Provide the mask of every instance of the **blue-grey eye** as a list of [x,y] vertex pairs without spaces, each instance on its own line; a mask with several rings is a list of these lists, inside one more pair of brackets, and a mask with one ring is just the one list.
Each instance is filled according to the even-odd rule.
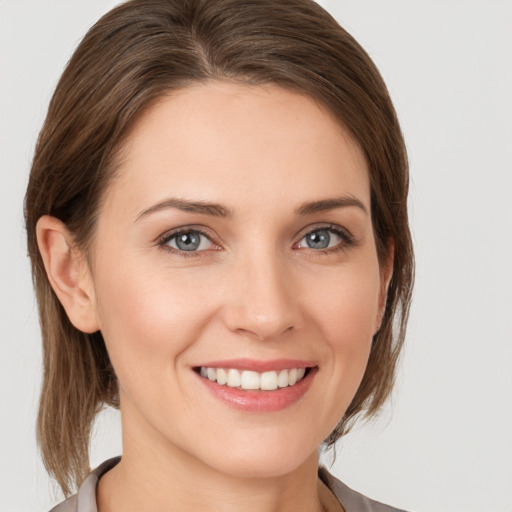
[[170,237],[166,245],[174,249],[181,251],[199,251],[208,249],[213,243],[203,234],[197,231],[187,231],[176,234]]
[[340,244],[342,238],[332,230],[328,229],[318,229],[308,233],[301,239],[298,246],[302,248],[306,247],[312,249],[326,249],[334,247]]

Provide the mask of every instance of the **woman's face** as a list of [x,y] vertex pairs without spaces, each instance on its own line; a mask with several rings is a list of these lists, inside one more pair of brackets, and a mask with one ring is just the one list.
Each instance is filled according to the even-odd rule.
[[245,86],[222,83],[192,86],[163,98],[139,118],[125,144],[117,174],[103,198],[92,250],[93,310],[119,380],[125,449],[138,443],[229,474],[249,476],[275,476],[292,471],[312,455],[341,418],[357,390],[367,364],[372,338],[379,325],[385,279],[380,273],[370,214],[370,193],[367,167],[360,149],[330,115],[309,98],[274,86]]

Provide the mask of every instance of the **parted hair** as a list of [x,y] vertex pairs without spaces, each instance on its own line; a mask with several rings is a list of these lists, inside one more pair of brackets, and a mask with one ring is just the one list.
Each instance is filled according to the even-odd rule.
[[94,416],[105,406],[119,407],[118,385],[101,332],[90,334],[79,331],[70,322],[48,280],[36,240],[36,223],[43,214],[60,219],[73,235],[75,245],[86,253],[94,236],[99,203],[116,170],[116,156],[132,123],[152,102],[172,91],[192,84],[225,81],[247,84],[276,84],[311,97],[330,111],[361,147],[369,168],[372,221],[379,259],[384,264],[390,246],[394,252],[393,271],[381,327],[373,339],[369,361],[359,389],[336,428],[325,441],[329,447],[347,431],[357,417],[375,415],[391,391],[397,363],[404,338],[413,284],[413,253],[407,213],[408,165],[403,137],[388,91],[375,65],[358,43],[322,8],[311,0],[130,0],[107,12],[87,33],[71,57],[56,87],[37,143],[25,200],[25,216],[29,253],[39,309],[43,347],[43,378],[37,424],[38,443],[45,466],[68,496],[89,472],[89,443]]

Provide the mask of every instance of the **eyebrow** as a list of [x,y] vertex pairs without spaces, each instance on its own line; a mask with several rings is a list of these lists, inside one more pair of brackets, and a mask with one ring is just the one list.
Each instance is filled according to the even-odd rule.
[[202,201],[193,201],[177,198],[168,198],[142,211],[137,217],[136,221],[150,214],[167,209],[172,208],[187,212],[226,218],[232,216],[232,211],[220,204]]
[[[177,198],[168,198],[144,210],[137,216],[136,221],[144,217],[153,213],[172,208],[187,212],[224,218],[232,217],[232,211],[221,204],[202,201],[193,201]],[[345,196],[343,197],[329,198],[321,200],[303,203],[300,207],[296,209],[296,214],[303,216],[344,207],[357,207],[367,214],[367,210],[363,203],[358,199],[352,196]]]
[[360,200],[352,196],[344,196],[342,197],[329,198],[321,200],[303,203],[295,212],[299,215],[307,215],[339,208],[350,207],[356,207],[360,209],[365,213],[368,214],[367,208],[365,206]]

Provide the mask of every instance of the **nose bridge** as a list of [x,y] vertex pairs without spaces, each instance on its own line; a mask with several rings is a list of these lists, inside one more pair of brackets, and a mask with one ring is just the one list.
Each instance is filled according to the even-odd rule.
[[235,287],[237,292],[233,294],[233,303],[229,305],[228,320],[228,325],[231,330],[239,332],[250,333],[261,339],[269,339],[277,337],[285,332],[298,327],[298,312],[293,292],[293,281],[290,277],[290,270],[283,258],[274,247],[258,248],[252,250],[238,261],[234,282],[230,285]]

